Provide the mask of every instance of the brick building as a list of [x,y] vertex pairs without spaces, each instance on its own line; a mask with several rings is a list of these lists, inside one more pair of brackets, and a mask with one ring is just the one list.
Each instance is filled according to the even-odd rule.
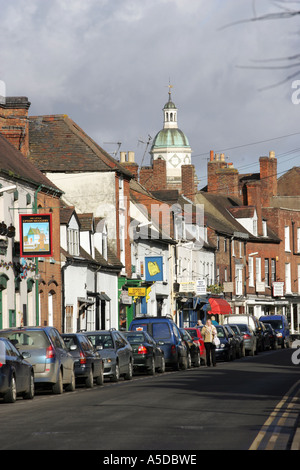
[[[60,330],[62,325],[61,310],[60,244],[59,239],[59,200],[62,192],[49,180],[17,149],[3,136],[0,128],[0,207],[1,219],[7,227],[14,227],[14,234],[10,235],[1,231],[0,244],[0,328],[24,325],[53,325]],[[40,258],[34,257],[20,256],[20,239],[19,214],[33,214],[38,212],[52,214],[53,235],[52,240],[53,252],[51,258],[45,257],[40,253]]]
[[[211,221],[212,236],[218,239],[218,246],[226,246],[226,236],[230,251],[227,257],[218,249],[216,253],[216,265],[226,270],[230,269],[230,292],[226,295],[231,297],[231,304],[237,313],[247,312],[256,315],[281,313],[286,314],[293,331],[299,331],[300,309],[300,199],[286,190],[292,177],[287,173],[285,189],[281,178],[279,194],[277,179],[277,160],[273,151],[267,156],[259,157],[260,172],[256,174],[241,174],[230,164],[226,163],[224,155],[215,155],[211,152],[208,168],[208,185],[196,198],[197,202],[206,197],[212,205],[206,203],[205,208],[207,215],[211,212],[217,219]],[[232,235],[229,230],[223,234],[224,242],[220,244],[221,229],[220,222],[228,221],[231,215],[230,223],[239,223],[242,229],[236,229]],[[242,246],[239,263],[237,260],[236,242]],[[297,180],[298,171],[293,170],[293,181]],[[229,286],[225,282],[225,289]]]
[[[83,213],[92,213],[94,218],[105,218],[107,229],[107,242],[110,250],[117,258],[122,265],[119,281],[124,283],[131,278],[131,245],[127,232],[130,222],[129,210],[130,190],[130,181],[133,175],[106,152],[95,142],[71,119],[66,115],[54,115],[50,116],[30,116],[29,153],[29,158],[51,181],[62,189],[64,193],[63,199],[66,205],[74,206],[78,214]],[[119,328],[118,312],[114,308],[111,327]],[[98,292],[104,291],[105,281],[102,286],[98,285]],[[114,295],[118,300],[118,291],[116,287]]]

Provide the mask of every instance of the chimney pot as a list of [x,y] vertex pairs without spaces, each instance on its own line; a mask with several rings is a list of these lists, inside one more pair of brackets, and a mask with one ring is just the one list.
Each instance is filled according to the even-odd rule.
[[128,154],[128,162],[133,163],[135,162],[135,153],[133,151],[129,151]]
[[126,161],[126,152],[122,152],[124,151],[120,152],[120,161],[121,163],[125,163]]
[[269,154],[269,158],[275,158],[275,151],[270,151]]
[[214,159],[214,152],[212,149],[210,152],[210,161],[213,161]]

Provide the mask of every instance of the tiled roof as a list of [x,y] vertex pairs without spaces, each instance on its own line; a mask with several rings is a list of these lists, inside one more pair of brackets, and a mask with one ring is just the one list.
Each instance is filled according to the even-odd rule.
[[54,191],[62,193],[42,172],[37,169],[35,165],[18,150],[0,133],[0,171],[5,174],[8,174],[10,178],[20,179],[38,186],[43,185],[54,190]]
[[90,172],[117,171],[132,178],[132,174],[128,171],[116,160],[112,157],[95,142],[71,119],[66,115],[54,115],[50,116],[31,116],[29,119],[29,143],[30,153],[29,157],[42,172]]
[[78,218],[80,222],[80,230],[83,231],[89,231],[93,230],[93,222],[94,218],[93,217],[93,213],[86,213],[82,214],[77,214]]

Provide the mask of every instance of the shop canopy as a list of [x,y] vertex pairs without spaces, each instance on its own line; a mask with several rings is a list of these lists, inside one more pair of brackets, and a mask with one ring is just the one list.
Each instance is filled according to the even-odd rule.
[[208,299],[210,306],[210,308],[208,305],[207,312],[207,313],[212,314],[222,314],[220,315],[232,314],[232,312],[231,308],[229,304],[225,299],[217,298],[210,298]]

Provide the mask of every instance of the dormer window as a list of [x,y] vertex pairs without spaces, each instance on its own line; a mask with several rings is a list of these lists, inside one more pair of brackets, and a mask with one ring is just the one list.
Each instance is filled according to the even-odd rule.
[[71,255],[75,256],[79,256],[79,231],[78,229],[68,228],[67,231],[67,235],[68,251]]
[[264,220],[262,221],[263,235],[265,237],[267,237],[267,224],[266,220]]

